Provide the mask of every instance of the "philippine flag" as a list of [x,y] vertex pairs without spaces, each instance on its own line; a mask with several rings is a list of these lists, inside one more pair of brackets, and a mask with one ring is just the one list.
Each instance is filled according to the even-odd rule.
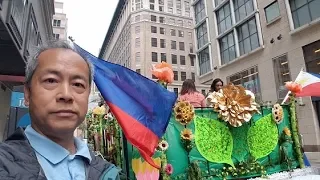
[[297,77],[295,81],[297,83],[301,85],[302,89],[302,91],[296,94],[297,97],[314,96],[320,96],[320,75],[318,74],[301,71]]

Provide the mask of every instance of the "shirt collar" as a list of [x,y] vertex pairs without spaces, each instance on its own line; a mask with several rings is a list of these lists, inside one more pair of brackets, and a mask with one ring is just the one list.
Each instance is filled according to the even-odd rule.
[[[29,125],[25,130],[25,133],[30,143],[34,150],[45,158],[53,164],[57,164],[63,160],[68,156],[70,155],[69,151],[64,148],[63,147],[37,132]],[[92,159],[88,148],[86,144],[79,139],[75,138],[75,143],[77,150],[76,154],[73,155],[76,156],[80,156],[86,158],[89,162],[90,163]]]

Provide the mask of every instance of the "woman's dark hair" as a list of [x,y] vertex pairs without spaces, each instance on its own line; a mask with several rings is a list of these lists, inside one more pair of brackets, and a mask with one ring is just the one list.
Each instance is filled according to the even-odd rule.
[[183,95],[189,93],[197,92],[194,81],[192,79],[188,79],[184,81],[182,85],[182,88],[180,94]]
[[218,82],[221,82],[223,87],[223,81],[219,78],[215,78],[217,79],[214,79],[211,85],[211,91],[217,92],[216,85]]

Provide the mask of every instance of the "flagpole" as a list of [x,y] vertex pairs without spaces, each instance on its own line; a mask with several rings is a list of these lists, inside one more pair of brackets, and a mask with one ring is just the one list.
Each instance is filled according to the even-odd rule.
[[[282,106],[284,104],[289,97],[289,96],[291,92],[292,91],[288,91],[288,92],[285,97],[281,104]],[[301,73],[304,69],[304,67],[302,67],[300,71],[295,80],[295,83],[297,79]]]

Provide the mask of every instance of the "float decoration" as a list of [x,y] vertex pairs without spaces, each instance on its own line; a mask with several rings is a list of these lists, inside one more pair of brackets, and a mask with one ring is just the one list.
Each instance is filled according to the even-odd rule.
[[210,119],[197,116],[195,119],[195,141],[197,148],[202,156],[207,160],[211,162],[220,163],[226,163],[234,167],[233,161],[232,163],[231,157],[233,149],[233,139],[231,134],[227,126],[220,122],[216,120],[210,120]]
[[246,92],[246,90],[241,86],[236,86],[232,84],[229,84],[218,92],[212,94],[208,97],[211,101],[214,111],[219,113],[219,117],[223,120],[227,122],[234,127],[240,127],[244,122],[249,122],[253,114],[258,112],[258,104],[254,102],[254,97]]
[[266,156],[270,154],[276,147],[278,143],[278,130],[276,124],[273,120],[271,114],[262,118],[255,123],[249,130],[247,139],[250,152],[252,156],[256,159],[258,159]]

